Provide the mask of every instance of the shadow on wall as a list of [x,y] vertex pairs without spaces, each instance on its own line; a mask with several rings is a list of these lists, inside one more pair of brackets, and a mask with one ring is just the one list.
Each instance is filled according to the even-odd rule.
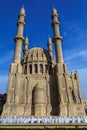
[[3,107],[6,101],[7,94],[6,93],[4,94],[0,94],[0,116],[2,112],[3,111]]
[[50,77],[50,82],[49,80],[50,86],[50,104],[51,102],[52,109],[50,113],[51,116],[59,116],[59,105],[58,100],[59,102],[58,90],[56,82],[56,79],[52,77]]
[[85,109],[86,114],[87,116],[87,109]]

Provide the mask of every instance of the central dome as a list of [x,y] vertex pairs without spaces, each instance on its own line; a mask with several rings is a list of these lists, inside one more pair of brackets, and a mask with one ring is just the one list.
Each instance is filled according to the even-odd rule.
[[24,63],[33,62],[41,62],[50,63],[51,61],[52,60],[50,55],[48,51],[44,49],[39,47],[34,47],[36,48],[32,48],[31,50],[29,50],[26,56],[25,58],[24,56]]
[[27,52],[23,59],[22,58],[22,62],[21,62],[23,66],[23,68],[24,74],[28,73],[32,74],[36,74],[47,73],[52,74],[52,67],[53,67],[55,62],[54,61],[52,57],[50,55],[48,51],[44,49],[39,47],[34,47],[36,48],[33,48]]

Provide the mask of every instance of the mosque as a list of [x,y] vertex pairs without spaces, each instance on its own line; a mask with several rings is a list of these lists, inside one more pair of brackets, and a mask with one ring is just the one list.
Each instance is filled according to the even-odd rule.
[[[60,34],[60,29],[59,31],[60,24],[57,11],[54,7],[52,13],[52,18],[53,38],[48,38],[48,42],[47,44],[48,48],[47,50],[43,48],[39,47],[36,47],[28,50],[29,46],[28,39],[28,37],[24,38],[23,34],[25,23],[25,9],[21,8],[18,18],[17,26],[18,28],[17,33],[14,39],[15,40],[14,59],[11,65],[10,66],[9,74],[8,85],[7,97],[6,102],[3,108],[3,111],[1,116],[5,117],[12,116],[10,117],[18,116],[16,117],[45,116],[64,116],[68,117],[73,116],[85,116],[85,111],[83,103],[83,100],[81,92],[79,80],[77,71],[74,73],[69,74],[67,70],[67,67],[64,61],[62,49],[62,37]],[[56,60],[54,60],[52,47],[53,43],[55,47]],[[22,52],[22,48],[24,48],[23,51],[24,54],[25,55],[21,56]]]

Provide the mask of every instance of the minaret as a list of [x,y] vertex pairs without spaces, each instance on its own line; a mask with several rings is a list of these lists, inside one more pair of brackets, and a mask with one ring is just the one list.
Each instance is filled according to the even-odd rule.
[[[67,116],[67,101],[64,100],[64,96],[68,98],[67,95],[66,91],[67,91],[66,89],[65,91],[64,93],[63,88],[64,87],[66,88],[66,87],[65,83],[63,87],[63,84],[65,82],[66,84],[66,80],[63,74],[64,74],[68,71],[66,71],[66,67],[63,60],[62,47],[61,48],[62,36],[61,38],[59,28],[60,24],[58,20],[58,15],[56,9],[53,9],[52,12],[52,24],[54,37],[53,35],[53,41],[55,45],[56,55],[56,70],[55,75],[56,73],[56,79],[58,91],[59,100],[58,101],[59,106],[57,107],[59,108],[58,113],[59,116],[63,116],[63,115]],[[63,94],[65,93],[65,95]]]
[[48,50],[51,57],[52,57],[52,42],[51,38],[48,38],[48,45],[47,43],[48,47]]
[[20,63],[21,58],[22,44],[24,41],[23,33],[24,29],[25,21],[24,23],[25,16],[25,12],[24,8],[21,8],[18,18],[18,24],[17,22],[18,29],[17,34],[14,39],[16,44],[14,56],[14,63]]
[[56,57],[56,62],[59,63],[63,63],[64,61],[63,60],[62,47],[61,49],[62,36],[61,38],[59,28],[60,24],[58,20],[58,15],[56,9],[53,9],[52,12],[52,24],[54,36],[53,39],[54,44],[55,43]]
[[24,47],[24,54],[25,56],[28,52],[28,45],[29,41],[28,43],[28,37],[25,38]]

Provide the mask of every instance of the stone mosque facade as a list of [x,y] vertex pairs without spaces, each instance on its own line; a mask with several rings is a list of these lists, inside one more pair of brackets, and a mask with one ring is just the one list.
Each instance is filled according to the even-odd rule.
[[[83,116],[86,114],[85,113],[82,96],[80,86],[78,75],[78,72],[73,73],[69,74],[67,70],[66,64],[64,62],[62,50],[62,39],[63,39],[60,34],[59,28],[60,24],[58,19],[58,15],[56,9],[52,9],[52,18],[53,38],[48,38],[48,44],[47,42],[48,50],[38,47],[33,48],[28,50],[28,38],[24,38],[23,34],[25,23],[25,9],[23,8],[22,7],[18,16],[18,20],[17,24],[18,28],[17,33],[14,39],[15,41],[14,59],[12,64],[10,66],[8,85],[7,97],[6,102],[3,108],[3,111],[1,116],[5,117],[6,116],[11,116],[11,117],[15,116],[20,117],[41,116]],[[54,43],[56,56],[56,61],[54,60],[52,46],[53,42]],[[22,58],[21,54],[23,45],[24,46],[24,50],[23,51],[24,55]]]

